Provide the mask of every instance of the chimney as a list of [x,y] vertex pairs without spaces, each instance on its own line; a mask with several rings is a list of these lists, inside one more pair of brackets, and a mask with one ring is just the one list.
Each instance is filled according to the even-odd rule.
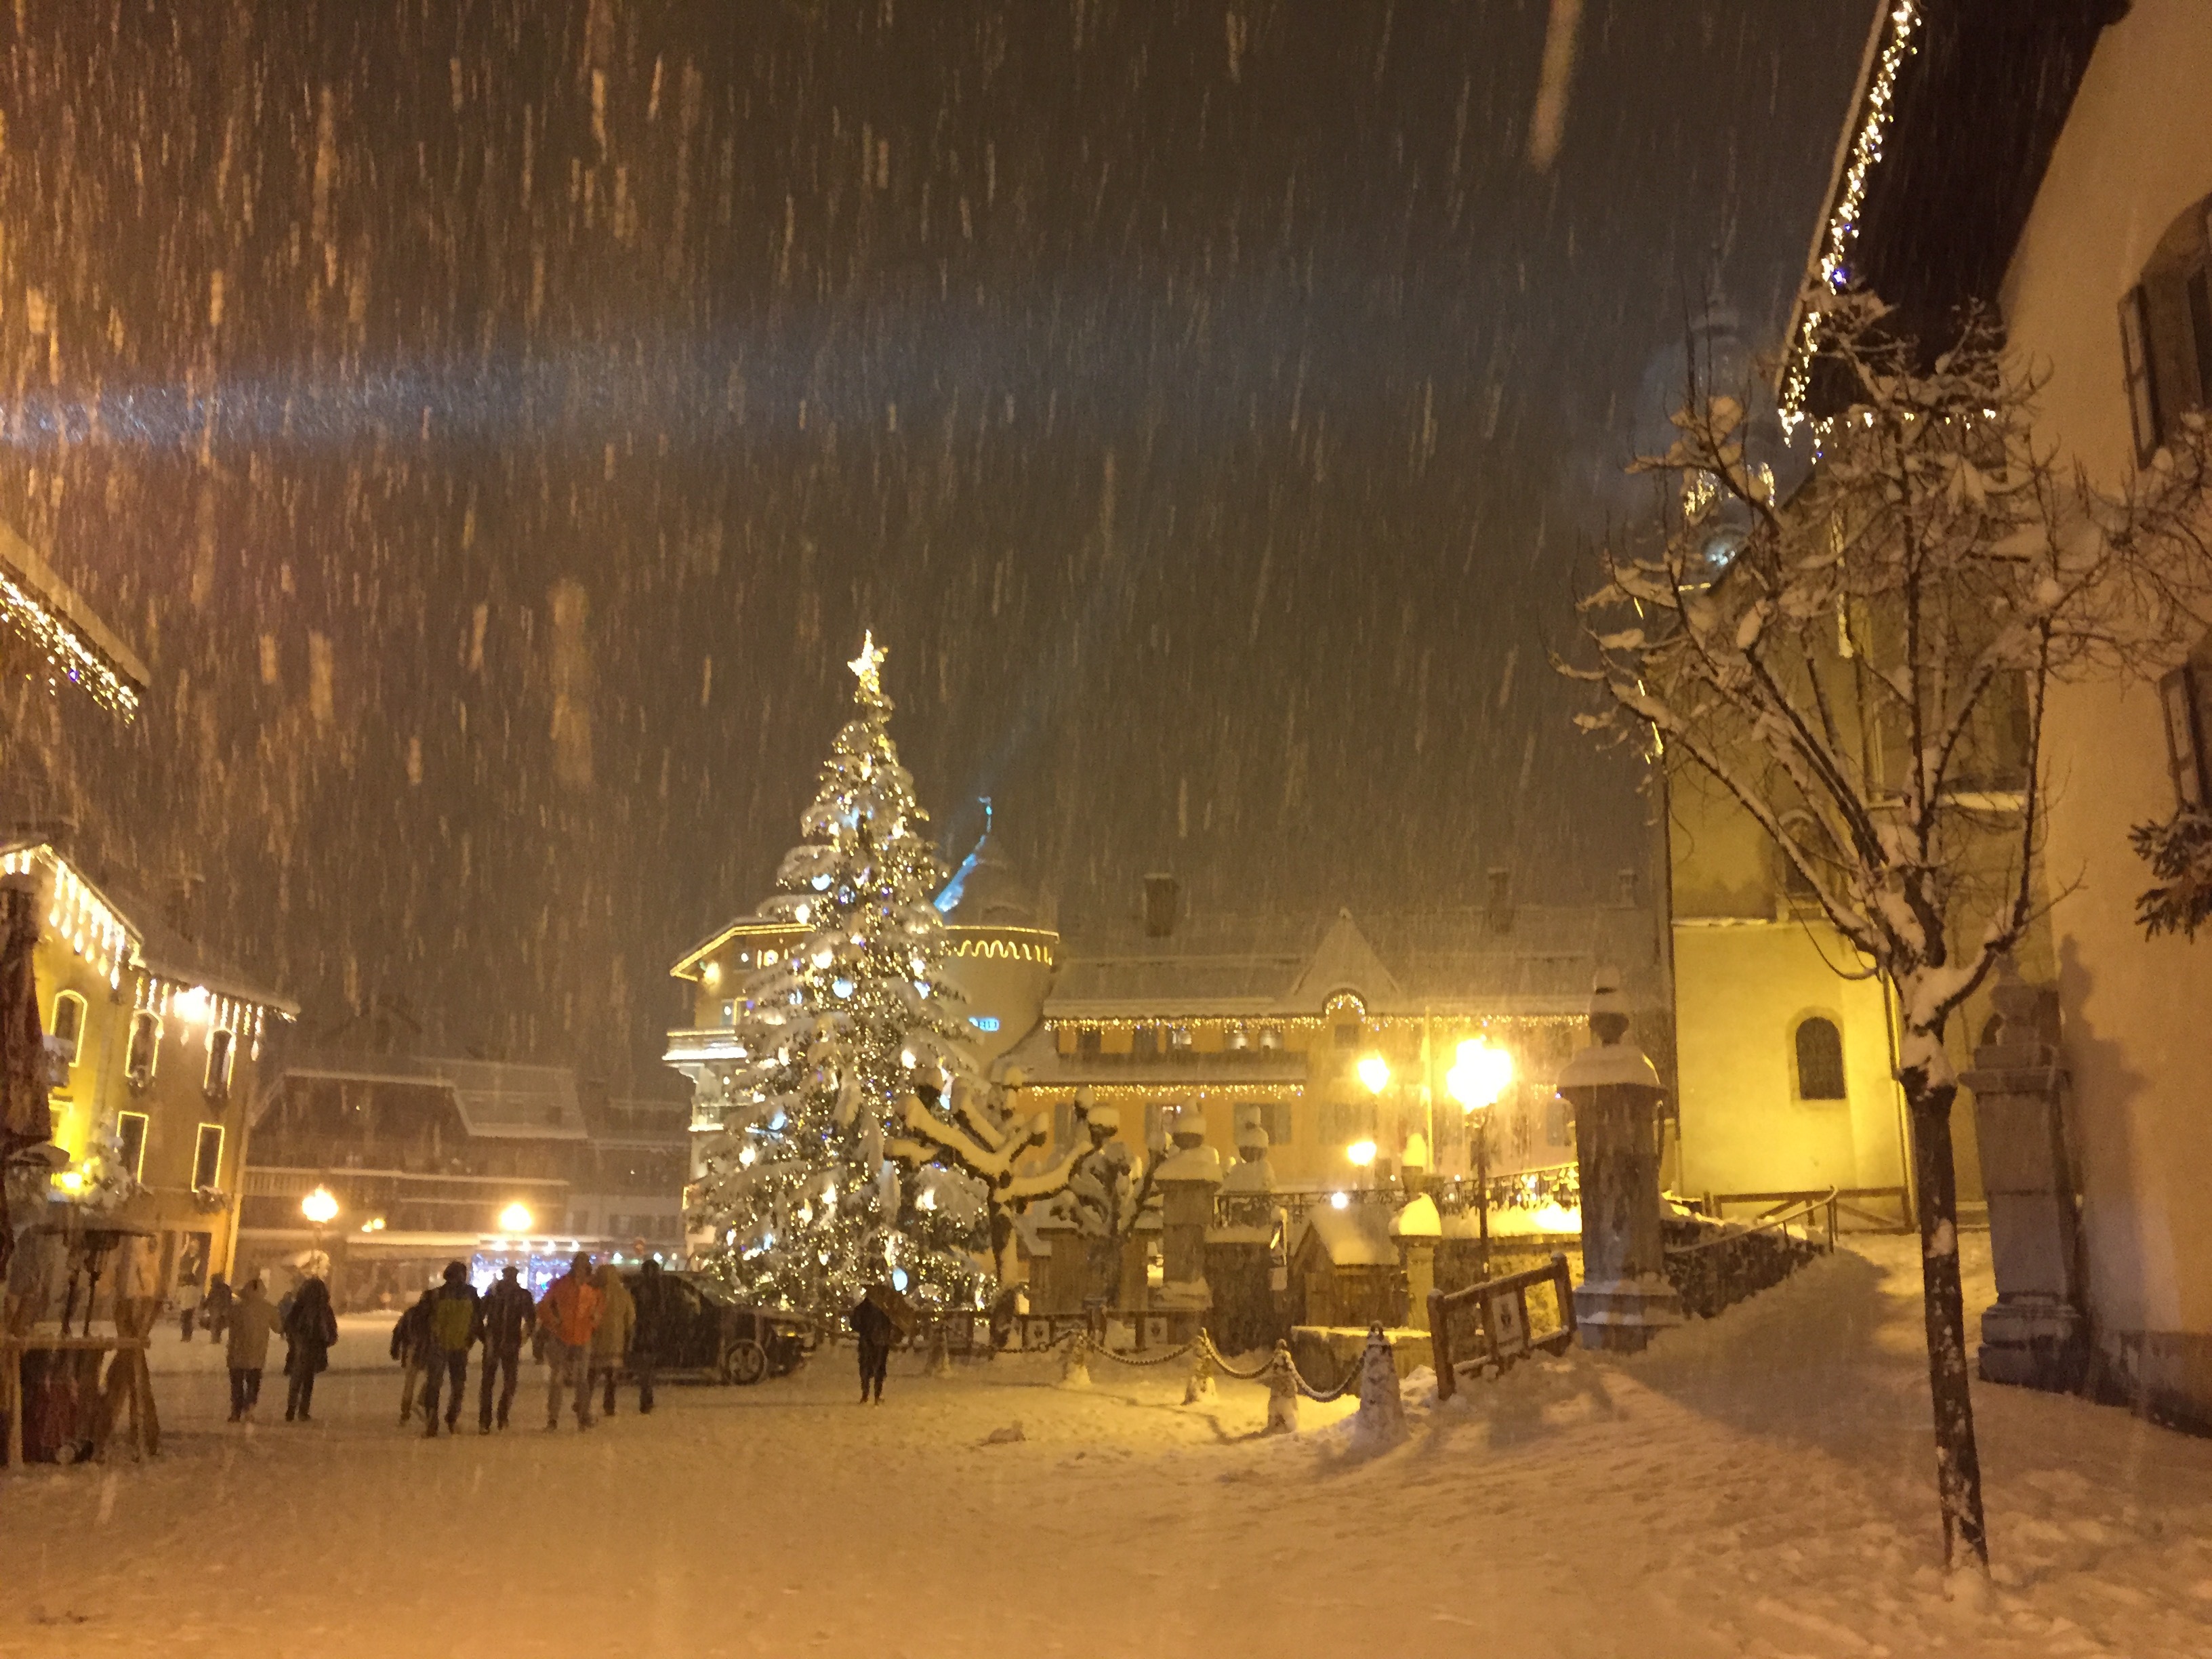
[[1487,928],[1494,935],[1510,934],[1513,931],[1514,908],[1511,888],[1511,872],[1508,867],[1494,867],[1487,871],[1486,910]]
[[172,878],[162,907],[165,918],[174,931],[189,943],[198,943],[197,924],[199,895],[204,878],[198,873],[186,872]]
[[1143,919],[1146,935],[1150,938],[1166,938],[1173,934],[1179,915],[1180,887],[1176,877],[1168,873],[1149,873],[1143,878]]

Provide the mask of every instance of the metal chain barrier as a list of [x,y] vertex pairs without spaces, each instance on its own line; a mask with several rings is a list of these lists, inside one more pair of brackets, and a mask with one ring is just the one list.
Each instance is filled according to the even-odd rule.
[[1272,1354],[1257,1367],[1249,1371],[1237,1369],[1230,1363],[1212,1341],[1209,1334],[1201,1330],[1198,1340],[1204,1346],[1211,1360],[1221,1373],[1238,1380],[1254,1382],[1264,1381],[1275,1363]]

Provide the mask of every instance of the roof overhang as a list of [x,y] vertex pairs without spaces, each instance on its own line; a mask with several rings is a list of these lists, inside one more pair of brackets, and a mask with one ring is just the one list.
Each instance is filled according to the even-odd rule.
[[80,688],[96,703],[127,723],[136,717],[151,677],[147,666],[73,588],[61,579],[28,543],[5,525],[0,525],[0,619],[46,658],[55,676]]

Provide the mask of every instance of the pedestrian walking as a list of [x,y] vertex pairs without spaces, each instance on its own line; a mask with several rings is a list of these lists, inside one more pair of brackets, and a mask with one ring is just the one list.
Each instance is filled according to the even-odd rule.
[[[527,1289],[520,1283],[517,1267],[509,1264],[483,1300],[483,1348],[479,1396],[480,1433],[508,1427],[510,1409],[517,1388],[520,1354],[526,1336],[534,1330],[537,1307]],[[495,1419],[494,1393],[495,1373],[501,1378]]]
[[326,1368],[328,1349],[337,1339],[337,1327],[326,1283],[320,1276],[310,1276],[294,1293],[282,1322],[287,1346],[284,1370],[288,1379],[286,1421],[311,1421],[311,1407],[316,1375]]
[[234,1301],[234,1293],[222,1273],[210,1275],[208,1287],[198,1309],[200,1328],[209,1333],[212,1340],[224,1340],[227,1323]]
[[257,1406],[270,1338],[281,1328],[278,1317],[258,1278],[248,1282],[228,1305],[223,1326],[231,1393],[230,1422],[251,1421]]
[[483,1334],[480,1295],[467,1279],[465,1265],[456,1260],[448,1263],[443,1272],[443,1283],[428,1297],[428,1336],[422,1404],[426,1437],[435,1437],[438,1431],[439,1402],[444,1385],[450,1382],[452,1391],[445,1415],[446,1430],[451,1434],[464,1404],[469,1349]]
[[872,1285],[848,1316],[858,1342],[861,1404],[868,1403],[872,1386],[874,1401],[879,1404],[890,1349],[900,1327],[891,1308],[896,1294],[887,1285]]
[[538,1304],[537,1316],[549,1371],[546,1429],[556,1431],[564,1384],[574,1388],[575,1415],[580,1431],[592,1427],[591,1349],[601,1309],[601,1293],[592,1283],[592,1261],[587,1254],[575,1256],[568,1273],[554,1283]]
[[597,1282],[603,1299],[601,1315],[592,1336],[592,1363],[594,1375],[604,1379],[603,1415],[611,1418],[616,1413],[616,1382],[635,1331],[636,1316],[635,1300],[611,1260],[599,1268]]
[[403,1384],[398,1421],[403,1426],[410,1420],[418,1396],[418,1390],[428,1350],[428,1322],[430,1304],[439,1286],[434,1285],[427,1289],[395,1323],[391,1341],[391,1357],[403,1365]]
[[661,1349],[670,1336],[674,1309],[670,1284],[657,1259],[647,1259],[642,1264],[632,1295],[635,1308],[635,1326],[632,1334],[629,1368],[638,1385],[638,1411],[644,1415],[653,1410],[655,1381]]

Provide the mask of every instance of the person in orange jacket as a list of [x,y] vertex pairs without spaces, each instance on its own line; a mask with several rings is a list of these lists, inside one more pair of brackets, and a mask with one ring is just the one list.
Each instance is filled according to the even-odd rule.
[[574,1386],[575,1414],[580,1430],[592,1428],[591,1349],[604,1304],[603,1295],[592,1282],[592,1258],[586,1253],[575,1256],[568,1273],[554,1283],[537,1306],[537,1322],[544,1335],[549,1382],[546,1429],[556,1430],[563,1385]]

